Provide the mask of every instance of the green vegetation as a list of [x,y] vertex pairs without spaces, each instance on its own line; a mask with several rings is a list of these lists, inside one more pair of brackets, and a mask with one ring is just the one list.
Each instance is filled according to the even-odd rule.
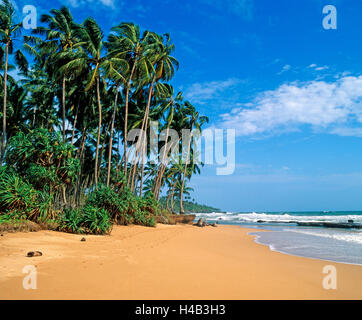
[[[170,82],[179,66],[179,62],[171,55],[175,48],[168,34],[162,35],[146,30],[142,31],[138,25],[122,22],[113,28],[107,37],[94,19],[88,18],[81,24],[75,22],[68,8],[53,9],[41,17],[42,26],[23,36],[21,22],[16,20],[15,9],[9,0],[1,0],[0,7],[0,96],[3,106],[1,114],[2,122],[0,153],[0,223],[33,222],[53,229],[77,233],[109,234],[113,224],[138,224],[152,227],[159,221],[167,221],[168,212],[178,210],[182,213],[190,211],[188,202],[184,203],[183,198],[188,196],[191,190],[187,185],[193,175],[200,173],[200,167],[191,161],[196,154],[191,138],[184,156],[191,158],[190,164],[182,163],[182,129],[200,129],[209,119],[201,115],[189,101],[185,101],[181,92],[175,93]],[[151,148],[144,145],[144,133],[128,140],[131,129],[151,130],[151,122],[158,121],[158,134],[166,131],[166,140],[158,143],[159,164],[149,163]],[[173,142],[169,134],[171,130],[178,132],[180,138]],[[167,192],[167,197],[162,206],[159,200],[161,192]],[[177,146],[179,150],[170,162],[171,150]],[[17,81],[8,74],[12,70],[17,71]]]
[[[197,203],[193,200],[194,201],[184,201],[183,204],[185,212],[186,213],[205,213],[222,212],[220,209],[211,207],[206,205],[202,205]],[[174,202],[174,209],[177,213],[180,207],[180,202],[177,198]],[[167,198],[163,197],[160,200],[160,201],[162,205],[165,205]]]
[[69,232],[78,233],[107,234],[109,234],[112,228],[112,224],[111,219],[109,214],[106,210],[102,208],[94,207],[87,205],[82,208],[78,209],[65,209],[63,216],[60,217],[60,230]]

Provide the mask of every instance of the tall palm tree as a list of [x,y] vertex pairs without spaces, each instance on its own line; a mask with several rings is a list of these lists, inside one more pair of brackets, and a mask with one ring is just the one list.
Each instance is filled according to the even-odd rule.
[[[106,78],[110,79],[111,82],[113,82],[113,86],[115,89],[115,96],[112,115],[110,134],[110,140],[108,157],[107,186],[109,186],[110,180],[111,165],[112,161],[113,134],[116,114],[118,98],[119,94],[119,88],[121,84],[127,84],[128,88],[129,84],[126,79],[129,70],[129,66],[128,61],[124,59],[124,55],[116,55],[108,53],[107,57],[104,59],[103,64],[104,74]],[[109,48],[112,46],[108,43],[104,43],[106,47]]]
[[7,139],[9,139],[20,131],[24,131],[30,115],[27,110],[26,101],[26,97],[28,92],[25,88],[18,84],[14,81],[12,81],[9,87],[8,94],[8,101],[7,110],[8,114],[7,119],[8,124],[7,129]]
[[[48,164],[41,169],[36,165],[27,173],[20,174],[23,181],[33,184],[32,180],[35,176],[44,178],[33,181],[37,184],[43,184],[45,180],[53,181],[42,192],[49,194],[51,205],[56,210],[69,206],[75,207],[83,204],[89,190],[95,190],[101,181],[119,194],[128,194],[127,182],[133,194],[141,197],[150,196],[158,201],[162,190],[167,189],[166,208],[174,208],[174,200],[179,197],[183,213],[183,199],[190,190],[187,185],[193,175],[200,170],[193,162],[184,164],[179,152],[170,151],[174,146],[180,147],[181,139],[169,141],[170,130],[201,128],[205,121],[191,104],[183,101],[181,93],[176,94],[170,82],[179,64],[172,54],[174,47],[168,35],[159,35],[150,31],[141,32],[140,27],[132,23],[121,23],[112,29],[111,34],[105,43],[103,32],[95,20],[88,18],[80,25],[76,23],[68,9],[63,7],[42,16],[41,20],[44,25],[23,38],[19,38],[21,24],[14,23],[14,9],[11,5],[11,0],[0,0],[0,86],[5,88],[0,91],[0,98],[3,103],[3,129],[0,148],[0,156],[14,169],[19,169],[10,162],[11,150],[17,150],[17,143],[9,142],[19,132],[27,136],[27,146],[37,153],[40,148],[35,146],[32,134],[28,135],[28,131],[41,133],[36,138],[46,141],[46,146],[37,162]],[[166,132],[166,138],[162,145],[166,147],[157,154],[160,164],[145,164],[151,153],[151,145],[139,147],[144,141],[145,132],[152,128],[151,121],[159,121],[159,128],[154,130]],[[132,153],[127,142],[128,131],[132,128],[141,128],[141,135],[137,138],[136,147]],[[187,157],[193,159],[198,155],[190,142],[183,150]],[[16,68],[12,57],[14,53],[21,80],[16,81],[8,74]],[[33,57],[29,69],[26,60],[15,40]],[[54,163],[61,177],[54,176],[50,168]],[[53,147],[61,154],[53,162],[49,159],[54,156]],[[130,195],[126,201],[139,200]],[[127,164],[132,156],[135,164]],[[120,151],[122,142],[125,150]],[[49,140],[47,135],[55,137]],[[14,160],[21,160],[21,155]],[[68,174],[71,170],[73,179]]]
[[124,163],[125,161],[124,170],[125,175],[127,178],[127,167],[128,159],[127,148],[128,124],[129,102],[129,98],[132,82],[136,80],[134,75],[148,72],[149,65],[147,58],[143,53],[147,50],[147,45],[149,44],[148,39],[150,32],[145,31],[141,37],[140,27],[132,23],[122,23],[119,25],[112,28],[112,32],[109,36],[108,41],[109,56],[118,58],[119,57],[127,59],[129,66],[129,72],[126,77],[126,90],[125,105],[124,128]]
[[75,52],[67,52],[64,56],[65,60],[70,60],[60,68],[60,72],[72,71],[76,75],[89,71],[89,77],[84,91],[89,91],[94,85],[96,88],[96,98],[98,110],[98,127],[95,157],[94,177],[96,187],[98,184],[98,165],[99,149],[102,124],[102,109],[100,88],[102,80],[101,77],[101,73],[106,65],[108,56],[104,55],[104,43],[103,39],[104,35],[103,32],[97,23],[93,18],[87,18],[82,25],[78,26],[75,31],[75,35],[81,40],[83,50]]
[[53,128],[53,126],[58,126],[58,118],[55,112],[54,105],[56,94],[56,86],[49,75],[43,70],[39,64],[36,64],[28,73],[26,77],[19,81],[29,94],[26,103],[27,108],[32,114],[29,120],[32,128],[39,127]]
[[180,214],[184,214],[183,203],[183,195],[187,170],[191,148],[191,144],[192,140],[193,139],[192,134],[194,127],[200,132],[204,123],[206,123],[210,120],[207,117],[199,115],[199,111],[198,113],[195,108],[190,102],[186,101],[184,105],[186,110],[185,111],[189,116],[189,122],[190,136],[188,140],[187,153],[186,151],[184,169],[181,187],[180,190]]
[[175,196],[176,188],[177,185],[181,185],[180,181],[181,181],[183,170],[182,158],[179,156],[176,160],[168,170],[167,175],[168,179],[172,178],[171,179],[169,186],[169,192],[168,190],[169,199],[171,203],[171,211],[174,212],[173,210],[174,206],[174,200]]
[[51,69],[55,79],[60,78],[62,90],[61,98],[62,118],[62,129],[63,141],[65,141],[66,109],[66,84],[67,70],[62,69],[63,72],[59,72],[58,66],[60,62],[58,60],[64,57],[62,54],[77,48],[80,44],[75,34],[75,29],[76,25],[68,8],[63,6],[60,10],[52,9],[49,14],[45,14],[41,16],[41,22],[46,23],[48,27],[39,27],[32,32],[35,34],[45,35],[46,39],[39,46],[42,51],[43,55],[48,57],[47,58],[44,65],[49,69]]
[[[148,98],[143,120],[141,130],[141,134],[137,150],[139,150],[139,144],[143,142],[143,131],[145,131],[147,121],[149,116],[150,108],[154,91],[161,95],[168,91],[165,86],[161,81],[170,81],[174,75],[175,71],[179,66],[178,62],[171,54],[174,50],[174,46],[171,42],[168,33],[162,36],[152,33],[148,39],[149,43],[144,53],[148,60],[152,65],[151,73],[143,74],[144,79],[141,81],[145,84],[149,83]],[[132,176],[131,190],[133,190],[134,180],[136,165],[134,165]]]
[[[8,0],[3,0],[0,6],[0,39],[1,43],[5,46],[4,59],[4,67],[3,86],[4,90],[3,99],[3,120],[1,144],[1,164],[3,159],[5,151],[6,143],[7,117],[7,91],[8,69],[8,63],[9,55],[14,53],[14,40],[19,36],[21,32],[21,28],[22,24],[15,21],[15,10],[13,4]],[[21,52],[18,50],[15,56],[18,61],[22,56]]]
[[175,146],[167,143],[170,129],[172,125],[176,114],[180,108],[180,104],[183,99],[182,92],[178,92],[174,98],[174,90],[172,86],[168,85],[169,89],[169,94],[164,101],[164,105],[162,107],[161,112],[165,118],[166,134],[165,138],[164,151],[162,155],[160,166],[157,177],[155,186],[154,187],[154,195],[156,200],[158,201],[164,174],[167,167],[168,159],[166,157],[171,149]]

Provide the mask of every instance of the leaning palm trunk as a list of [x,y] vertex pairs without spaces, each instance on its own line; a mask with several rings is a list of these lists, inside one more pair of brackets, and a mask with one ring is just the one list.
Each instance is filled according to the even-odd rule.
[[110,132],[110,128],[112,123],[112,119],[111,119],[108,124],[107,128],[105,129],[103,142],[102,145],[102,146],[99,152],[99,159],[98,172],[98,179],[100,178],[101,166],[103,157],[104,149],[105,151],[106,138],[108,135],[109,130]]
[[162,169],[162,163],[161,163],[157,170],[156,174],[156,178],[153,184],[152,189],[153,190],[151,190],[155,199],[156,199],[156,192],[158,185],[160,176]]
[[[63,121],[62,128],[63,142],[65,142],[65,122],[65,80],[66,82],[65,76],[63,76],[62,87],[62,119]],[[66,205],[67,205],[66,191],[66,187],[64,186],[62,186],[62,192],[63,204]]]
[[129,97],[130,85],[134,74],[137,61],[137,56],[136,58],[132,68],[129,80],[127,84],[126,94],[125,111],[124,133],[124,157],[125,161],[124,172],[126,178],[127,176],[127,149],[128,121],[128,115]]
[[[140,191],[139,196],[142,197],[143,187],[144,170],[146,154],[147,154],[147,142],[145,138],[142,145],[142,150],[141,157],[142,155],[141,166],[141,170],[140,187]],[[146,126],[145,131],[147,131],[148,125],[148,118],[146,121]]]
[[66,189],[66,187],[64,186],[62,186],[62,193],[63,201],[64,205],[67,205]]
[[169,205],[171,194],[171,187],[173,186],[174,182],[174,176],[171,181],[170,188],[169,186],[168,194],[166,202],[166,209],[169,210]]
[[8,55],[9,43],[7,43],[5,49],[5,60],[4,79],[4,88],[3,107],[3,130],[2,137],[1,156],[1,165],[4,158],[5,151],[6,145],[6,127],[7,121],[6,117],[7,111],[7,81],[8,61]]
[[33,115],[32,128],[34,129],[35,128],[35,124],[37,109],[36,105],[34,108]]
[[171,211],[174,212],[174,195],[177,183],[177,180],[176,180],[172,188],[171,195]]
[[132,174],[130,174],[128,182],[128,185],[132,184],[131,185],[131,190],[133,191],[135,177],[137,164],[139,160],[140,150],[140,148],[143,148],[143,143],[144,145],[143,138],[144,140],[143,131],[148,129],[145,129],[146,118],[147,120],[148,116],[147,107],[143,118],[141,129],[141,133],[136,145],[136,150],[134,158],[134,162],[135,162],[132,169]]
[[72,135],[71,141],[71,145],[72,147],[74,143],[75,131],[77,122],[79,107],[79,103],[78,105],[75,117],[74,118],[73,126]]
[[183,193],[185,181],[186,174],[188,163],[187,165],[187,161],[185,164],[185,168],[183,174],[182,184],[180,192],[180,214],[184,214],[183,201]]
[[146,122],[148,118],[151,101],[153,92],[154,80],[152,80],[152,82],[150,86],[148,100],[144,116],[142,123],[141,132],[141,134],[138,140],[136,145],[136,149],[135,164],[133,165],[133,169],[131,181],[131,190],[133,191],[135,175],[137,162],[138,162],[138,156],[140,147],[140,143],[143,143],[143,130],[144,132]]
[[62,87],[62,117],[63,123],[62,130],[63,138],[63,142],[65,142],[65,129],[66,123],[65,125],[66,120],[65,103],[65,93],[66,81],[65,76],[63,76]]
[[82,132],[81,141],[80,139],[81,148],[78,148],[76,154],[76,159],[81,158],[85,145],[86,138],[87,136],[86,131],[86,127],[84,127]]
[[[162,169],[161,169],[159,182],[156,190],[155,197],[156,200],[159,200],[159,197],[162,185],[162,180],[168,164],[169,158],[170,157],[166,158],[166,163],[164,164],[163,165]],[[178,145],[179,140],[178,139],[175,143],[171,144],[167,150],[166,154],[168,154],[177,143]]]
[[141,169],[141,174],[140,185],[140,189],[139,196],[142,197],[143,190],[143,186],[144,172],[144,168],[145,156],[145,152],[143,152],[142,160]]
[[[140,143],[138,147],[137,146],[137,150],[135,158],[135,164],[137,170],[138,168],[138,162],[140,162],[143,171],[144,164],[145,154],[147,151],[147,144],[146,137],[147,136],[143,135],[144,130],[146,132],[148,128],[148,114],[146,115],[145,113],[144,119],[146,119],[145,125],[143,126],[142,124],[141,134],[139,139]],[[138,183],[134,182],[137,177],[135,168],[133,168],[132,180],[131,187],[132,192]]]
[[107,187],[109,187],[110,181],[110,176],[112,159],[112,155],[113,139],[114,124],[115,120],[116,109],[118,98],[118,90],[119,86],[117,86],[116,90],[116,94],[113,111],[112,118],[111,131],[109,148],[108,159],[108,163],[107,182]]
[[156,193],[158,188],[159,182],[160,179],[162,182],[162,175],[161,177],[163,166],[164,166],[164,162],[166,154],[168,154],[168,150],[166,153],[166,148],[168,139],[169,129],[169,125],[167,126],[165,142],[164,151],[162,155],[162,158],[160,166],[157,173],[157,177],[155,183],[153,187],[153,192],[155,199],[156,197]]
[[[183,203],[183,194],[185,182],[186,175],[188,164],[188,158],[190,153],[191,143],[192,136],[190,136],[190,138],[188,142],[188,148],[186,156],[186,161],[184,170],[183,175],[182,184],[180,192],[180,214],[184,214]],[[191,124],[191,134],[192,132],[193,124]]]
[[95,178],[95,184],[97,188],[98,182],[98,156],[100,140],[101,129],[102,121],[102,111],[100,99],[99,76],[98,78],[97,76],[97,86],[96,84],[97,90],[97,99],[98,105],[99,119],[98,128],[97,141],[95,159],[95,175],[94,180]]

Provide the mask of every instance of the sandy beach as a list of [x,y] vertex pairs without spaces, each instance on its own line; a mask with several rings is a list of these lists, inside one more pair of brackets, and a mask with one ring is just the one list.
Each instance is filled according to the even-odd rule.
[[[362,266],[341,264],[287,255],[272,251],[267,247],[254,242],[254,237],[247,233],[254,231],[235,226],[224,226],[201,228],[188,225],[159,225],[155,228],[149,228],[136,226],[114,227],[111,236],[86,236],[86,242],[80,241],[83,236],[49,231],[30,233],[4,234],[0,239],[0,299],[362,299]],[[325,265],[334,265],[337,270],[337,290],[325,290],[322,285],[324,275],[322,271]],[[25,265],[34,265],[37,269],[37,290],[24,290],[22,283],[25,276],[22,272]],[[41,250],[43,256],[30,258],[26,257],[27,251]]]

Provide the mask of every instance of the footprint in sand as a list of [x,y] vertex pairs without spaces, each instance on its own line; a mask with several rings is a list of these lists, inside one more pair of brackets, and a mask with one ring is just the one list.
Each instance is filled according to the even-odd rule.
[[133,257],[129,256],[126,256],[125,258],[126,262],[132,265],[138,264],[137,259],[136,261]]

